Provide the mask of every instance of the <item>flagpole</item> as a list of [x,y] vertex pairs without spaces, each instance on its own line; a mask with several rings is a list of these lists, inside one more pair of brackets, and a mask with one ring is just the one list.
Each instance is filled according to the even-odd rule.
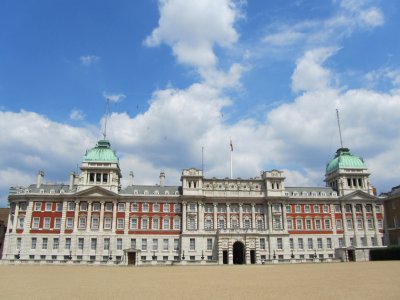
[[230,151],[231,149],[230,154],[230,178],[233,179],[233,147],[232,140],[230,137]]

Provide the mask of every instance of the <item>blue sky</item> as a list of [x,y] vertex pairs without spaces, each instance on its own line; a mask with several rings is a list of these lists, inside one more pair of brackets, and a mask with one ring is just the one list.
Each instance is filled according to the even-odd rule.
[[380,1],[342,0],[324,1],[248,1],[208,0],[192,2],[181,0],[147,1],[11,1],[2,1],[0,16],[0,136],[2,144],[0,151],[0,205],[6,205],[8,186],[25,185],[34,182],[37,171],[44,169],[47,182],[64,182],[80,162],[86,149],[91,147],[100,137],[106,97],[111,98],[108,137],[120,157],[124,178],[133,169],[137,183],[156,183],[160,169],[167,171],[167,184],[179,184],[181,168],[200,167],[201,147],[205,148],[205,176],[229,176],[229,136],[234,142],[234,175],[241,178],[257,176],[261,170],[275,168],[285,170],[289,185],[323,185],[324,167],[339,146],[335,109],[341,110],[344,145],[364,158],[372,174],[371,181],[381,193],[398,184],[400,169],[397,162],[400,145],[398,133],[400,128],[400,43],[398,36],[400,5],[396,0]]

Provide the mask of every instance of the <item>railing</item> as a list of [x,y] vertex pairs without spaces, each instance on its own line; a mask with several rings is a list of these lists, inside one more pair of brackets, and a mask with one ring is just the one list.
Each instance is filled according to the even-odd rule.
[[217,230],[217,234],[243,234],[260,233],[266,233],[266,229],[262,228],[225,228],[223,229],[219,229]]

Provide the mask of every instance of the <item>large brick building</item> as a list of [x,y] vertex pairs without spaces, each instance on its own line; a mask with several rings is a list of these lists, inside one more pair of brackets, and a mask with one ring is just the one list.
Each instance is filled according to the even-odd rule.
[[164,186],[165,175],[161,171],[159,184],[151,186],[134,185],[132,172],[129,185],[125,187],[120,186],[121,173],[118,159],[107,140],[100,140],[95,147],[86,152],[78,175],[71,172],[69,185],[43,184],[43,172],[39,172],[37,183],[29,186],[11,188],[9,197],[10,209],[3,259],[10,262],[118,264],[127,265],[205,263],[234,264],[255,264],[290,261],[345,260],[367,259],[368,249],[383,245],[383,202],[375,196],[369,180],[369,174],[362,158],[351,154],[348,148],[340,148],[332,160],[327,164],[325,177],[326,187],[286,187],[284,172],[277,170],[265,171],[258,177],[247,179],[232,179],[204,178],[201,170],[193,168],[182,170],[180,186]]
[[385,196],[384,203],[385,213],[386,229],[385,234],[386,232],[386,240],[388,245],[396,246],[400,246],[400,186],[392,187],[392,190],[388,193],[386,193],[382,196]]

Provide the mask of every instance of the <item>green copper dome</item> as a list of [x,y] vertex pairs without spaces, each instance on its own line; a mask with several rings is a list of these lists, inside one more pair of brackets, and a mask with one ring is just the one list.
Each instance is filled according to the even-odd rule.
[[327,165],[326,169],[326,173],[328,174],[335,171],[339,169],[367,169],[367,167],[362,158],[357,156],[353,155],[348,148],[341,148],[339,149],[338,149],[335,156]]
[[110,142],[106,140],[99,140],[94,148],[91,149],[86,151],[86,153],[84,157],[84,162],[105,162],[118,163],[118,159],[115,153],[111,148]]

